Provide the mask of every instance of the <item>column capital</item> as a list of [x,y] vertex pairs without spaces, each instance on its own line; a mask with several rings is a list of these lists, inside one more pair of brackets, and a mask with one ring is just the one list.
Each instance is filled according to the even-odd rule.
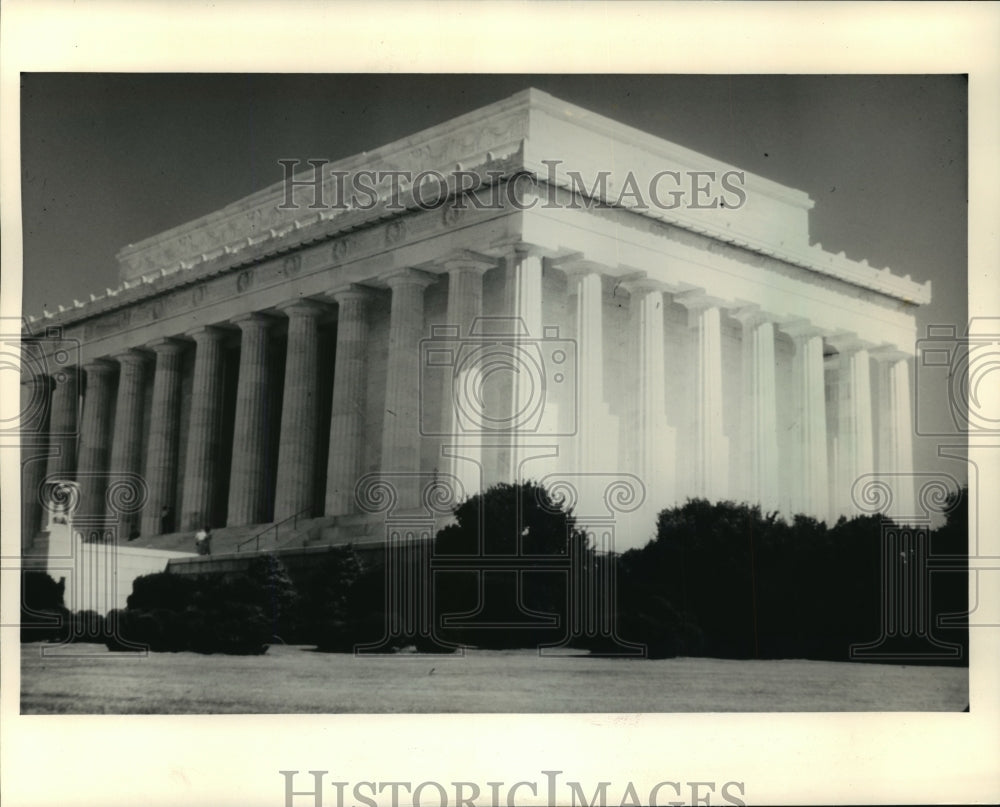
[[533,257],[545,257],[546,249],[540,246],[518,240],[514,240],[499,246],[501,253],[504,258],[513,258],[517,260],[521,260]]
[[812,324],[811,321],[805,318],[797,318],[788,321],[776,323],[779,329],[794,340],[808,339],[817,336],[825,336],[826,331]]
[[498,263],[496,258],[467,249],[456,249],[449,252],[441,258],[432,262],[433,266],[439,267],[448,272],[460,271],[465,270],[482,274],[497,267]]
[[826,336],[826,340],[841,354],[851,354],[863,350],[868,350],[875,346],[871,343],[858,337],[854,332],[841,332]]
[[417,286],[424,288],[438,281],[438,276],[418,270],[410,268],[406,268],[381,276],[381,279],[391,289],[403,286]]
[[234,324],[239,326],[242,330],[246,330],[252,323],[262,328],[266,328],[273,324],[274,317],[266,313],[254,311],[255,312],[249,312],[232,317],[229,321]]
[[440,266],[449,274],[460,272],[467,272],[482,275],[488,271],[496,267],[496,263],[480,258],[450,258],[441,262]]
[[894,363],[898,361],[904,361],[913,358],[912,355],[900,349],[894,345],[884,344],[870,349],[870,355],[872,359],[881,362]]
[[227,335],[226,329],[216,325],[200,325],[184,332],[184,336],[194,339],[197,344],[199,337],[206,338],[212,338],[218,340],[224,339]]
[[749,304],[729,311],[730,316],[737,320],[745,327],[756,327],[768,323],[777,324],[774,316],[762,310],[759,305],[753,304]]
[[667,290],[665,284],[660,281],[650,278],[643,272],[640,272],[623,276],[617,279],[617,285],[623,287],[631,295],[642,294],[652,292],[664,292]]
[[82,366],[88,376],[105,376],[114,372],[116,368],[115,362],[107,358],[102,357],[87,362]]
[[575,280],[593,275],[602,277],[608,273],[608,267],[597,262],[585,259],[580,255],[574,255],[562,260],[551,260],[551,265],[566,276],[570,280]]
[[154,352],[158,355],[175,355],[181,353],[185,347],[184,343],[173,338],[161,338],[147,344],[146,347]]
[[673,295],[673,300],[682,305],[690,311],[699,311],[712,308],[716,308],[723,309],[731,306],[732,303],[708,294],[702,289],[692,289],[679,292]]
[[300,298],[279,303],[276,308],[280,311],[290,317],[294,315],[318,317],[327,312],[328,307],[321,302],[307,298]]
[[349,301],[367,302],[373,299],[376,295],[376,290],[370,287],[359,284],[351,284],[334,290],[329,293],[335,302],[341,305]]
[[149,362],[150,358],[148,351],[137,348],[131,348],[115,354],[111,357],[122,366],[128,365],[131,366],[142,366]]

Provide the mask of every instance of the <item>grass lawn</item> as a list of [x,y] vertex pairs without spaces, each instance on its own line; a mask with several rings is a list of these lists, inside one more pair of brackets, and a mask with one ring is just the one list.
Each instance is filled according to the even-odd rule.
[[695,658],[648,660],[577,656],[541,657],[532,651],[469,651],[463,656],[421,656],[405,654],[372,658],[320,653],[298,646],[272,646],[265,655],[245,657],[180,653],[151,653],[145,657],[108,653],[99,645],[56,646],[34,643],[22,645],[21,713],[124,714],[481,712],[530,713],[603,712],[876,711],[961,711],[968,702],[968,671],[964,668],[875,665],[795,660],[741,661]]

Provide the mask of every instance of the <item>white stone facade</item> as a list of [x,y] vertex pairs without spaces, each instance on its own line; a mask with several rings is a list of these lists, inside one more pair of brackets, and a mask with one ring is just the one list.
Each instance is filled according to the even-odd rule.
[[[36,489],[44,479],[77,479],[83,510],[94,516],[104,508],[104,479],[123,473],[144,479],[147,499],[142,511],[127,516],[118,534],[157,534],[277,522],[294,516],[344,518],[357,511],[354,486],[365,473],[393,474],[401,507],[419,505],[419,474],[459,479],[466,493],[497,481],[573,473],[583,498],[601,495],[578,476],[632,475],[645,487],[645,505],[618,547],[645,543],[656,511],[692,496],[751,501],[766,509],[830,519],[853,512],[852,483],[866,473],[905,474],[912,471],[910,366],[916,337],[915,306],[929,302],[931,286],[830,253],[808,241],[809,198],[800,192],[740,171],[744,203],[728,207],[640,204],[623,192],[631,181],[647,190],[657,174],[719,176],[737,169],[532,90],[389,145],[324,167],[324,172],[432,171],[482,179],[482,186],[433,210],[412,201],[412,187],[400,188],[407,209],[393,209],[385,195],[372,207],[335,208],[339,188],[328,173],[321,190],[309,184],[311,168],[299,175],[290,206],[283,181],[214,213],[121,250],[121,286],[30,322],[32,334],[56,327],[61,339],[80,343],[79,367],[24,383],[46,401],[49,460],[24,464],[25,532],[39,529]],[[899,512],[912,511],[912,490],[897,492]],[[582,188],[604,197],[602,206],[586,205]]]

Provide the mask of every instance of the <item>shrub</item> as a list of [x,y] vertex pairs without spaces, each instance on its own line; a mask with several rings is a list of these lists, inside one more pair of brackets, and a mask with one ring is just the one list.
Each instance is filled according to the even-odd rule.
[[291,637],[295,634],[296,607],[299,600],[299,594],[283,563],[276,556],[268,554],[253,559],[244,577],[248,584],[245,597],[233,598],[238,602],[244,602],[261,608],[265,618],[269,624],[270,636]]
[[199,582],[197,578],[165,572],[160,572],[141,576],[135,579],[132,592],[127,599],[127,608],[134,610],[168,609],[181,612],[192,602],[198,590]]
[[70,616],[63,602],[65,583],[64,579],[57,582],[45,572],[37,571],[23,571],[22,576],[20,617],[20,637],[22,642],[45,641],[52,641],[66,635],[69,629]]
[[[703,639],[700,629],[687,617],[678,613],[672,605],[663,597],[647,592],[638,603],[628,600],[623,605],[617,624],[619,636],[624,640],[644,645],[647,657],[652,659],[696,655],[700,653],[703,645]],[[602,652],[599,644],[592,648],[595,652]]]
[[383,630],[383,567],[377,563],[363,564],[358,554],[349,546],[331,548],[316,565],[303,586],[303,594],[298,604],[299,637],[307,642],[316,644],[317,649],[330,652],[352,652],[356,645],[380,640]]
[[149,646],[138,638],[139,631],[133,626],[139,612],[122,609],[113,609],[105,616],[105,643],[110,651],[135,651],[145,649]]
[[[753,506],[692,500],[659,513],[657,537],[642,548],[625,552],[620,559],[620,633],[625,638],[646,642],[659,653],[696,653],[725,658],[805,658],[821,660],[850,660],[850,646],[875,641],[882,632],[882,534],[893,525],[877,515],[840,519],[832,527],[800,514],[786,522]],[[960,609],[964,599],[964,576],[931,575],[930,625],[940,613]],[[960,507],[930,539],[937,550],[947,541],[960,548],[965,532]],[[938,638],[962,644],[962,632],[941,630]],[[704,638],[698,649],[698,630]]]
[[294,603],[295,593],[284,567],[274,558],[256,558],[246,574],[190,577],[165,573],[150,574],[136,579],[126,610],[113,612],[109,617],[114,627],[104,639],[109,649],[119,651],[132,650],[141,645],[158,652],[189,650],[204,653],[256,654],[266,652],[275,626],[288,617]]
[[270,635],[268,622],[261,608],[241,603],[233,603],[210,611],[202,611],[192,608],[183,615],[189,649],[199,653],[253,654],[260,654],[266,652]]
[[[578,529],[572,512],[535,481],[518,484],[499,484],[462,502],[454,510],[456,522],[438,531],[434,543],[434,557],[464,556],[462,567],[433,575],[418,574],[417,580],[433,580],[432,615],[442,641],[495,648],[537,647],[562,641],[567,638],[567,576],[564,569],[552,569],[548,563],[555,557],[567,560],[572,556],[582,557],[588,569],[594,558],[584,533]],[[491,565],[494,557],[518,555],[522,571],[498,570]],[[471,615],[460,625],[442,626],[443,617],[447,615]]]
[[104,643],[106,639],[106,632],[105,617],[93,610],[77,611],[72,618],[72,630],[69,637],[71,641],[90,643]]

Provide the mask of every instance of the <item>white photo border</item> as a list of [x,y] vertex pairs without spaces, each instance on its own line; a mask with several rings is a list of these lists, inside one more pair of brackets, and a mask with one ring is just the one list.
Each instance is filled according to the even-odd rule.
[[[969,316],[998,316],[1000,305],[1000,152],[1000,8],[995,4],[837,3],[542,3],[283,3],[276,2],[70,3],[15,0],[3,4],[0,32],[2,267],[0,300],[3,316],[20,316],[21,248],[19,141],[19,73],[36,71],[198,72],[968,73],[969,79]],[[330,770],[327,779],[387,781],[544,781],[543,769],[588,783],[588,796],[599,781],[638,785],[673,781],[744,782],[747,804],[996,802],[1000,797],[999,628],[973,630],[969,714],[848,713],[802,714],[584,715],[42,717],[19,715],[18,628],[3,627],[1,793],[7,804],[28,805],[270,805],[285,805],[283,770]],[[3,556],[17,553],[19,517],[16,451],[1,451]],[[978,452],[980,490],[997,489],[998,451]],[[16,623],[19,592],[5,569],[1,598],[5,625]],[[1000,497],[977,497],[972,491],[981,524],[1000,524]],[[1000,558],[999,533],[980,535],[981,552]],[[519,803],[545,803],[545,793],[523,790]],[[18,395],[6,379],[0,396]]]

